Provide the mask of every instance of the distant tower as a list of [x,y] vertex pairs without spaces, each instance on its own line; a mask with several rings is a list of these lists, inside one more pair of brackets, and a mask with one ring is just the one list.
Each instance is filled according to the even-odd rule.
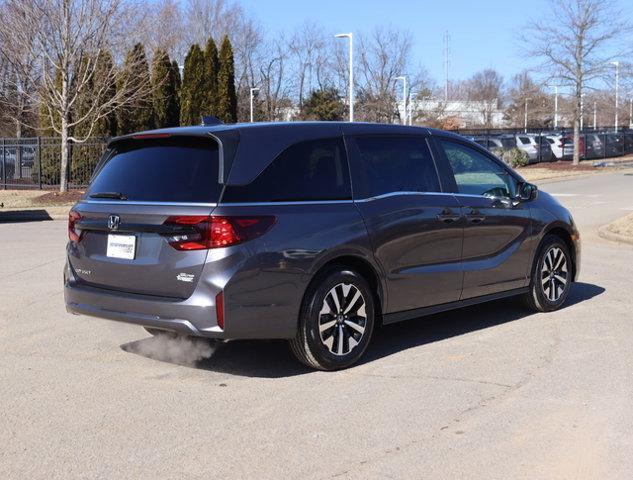
[[444,60],[445,78],[445,82],[444,91],[445,101],[448,101],[449,81],[449,70],[450,42],[450,38],[447,30],[444,35]]

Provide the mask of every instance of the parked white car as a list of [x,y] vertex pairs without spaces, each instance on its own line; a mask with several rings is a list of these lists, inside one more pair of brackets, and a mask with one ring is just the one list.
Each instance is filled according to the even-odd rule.
[[563,136],[559,134],[554,134],[545,136],[553,155],[556,159],[560,159],[567,158],[568,154],[568,148],[566,152],[564,146],[565,144]]
[[529,134],[524,134],[520,135],[516,135],[517,142],[517,147],[527,153],[529,161],[529,163],[534,163],[552,160],[552,151],[546,137]]

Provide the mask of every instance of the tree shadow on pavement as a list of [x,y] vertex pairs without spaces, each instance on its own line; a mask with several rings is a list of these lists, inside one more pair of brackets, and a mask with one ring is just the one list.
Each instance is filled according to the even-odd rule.
[[[367,351],[360,363],[368,363],[401,351],[510,322],[530,316],[532,313],[521,305],[515,297],[419,318],[382,327],[377,330]],[[244,340],[224,343],[219,345],[211,357],[197,362],[195,368],[233,375],[266,378],[277,378],[293,376],[313,372],[296,361],[285,340]],[[565,308],[590,299],[603,293],[605,289],[596,285],[584,283],[574,283],[566,304]],[[148,342],[148,338],[134,343]],[[123,345],[124,350],[131,351]]]

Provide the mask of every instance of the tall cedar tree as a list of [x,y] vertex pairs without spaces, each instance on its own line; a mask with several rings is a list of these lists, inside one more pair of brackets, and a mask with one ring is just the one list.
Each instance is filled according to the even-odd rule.
[[[146,130],[154,128],[152,100],[150,95],[143,95],[117,110],[117,131],[119,135]],[[120,77],[121,84],[127,83],[133,85],[136,81],[139,86],[146,82],[149,77],[150,73],[144,46],[140,43],[135,45],[131,51],[127,54],[124,67]]]
[[179,109],[180,111],[180,103],[181,85],[182,81],[181,77],[180,68],[177,61],[173,60],[171,65],[172,71],[171,69],[172,79],[175,86],[178,99]]
[[155,125],[158,128],[179,126],[179,108],[177,94],[177,85],[174,78],[172,66],[168,54],[162,50],[156,50],[152,63],[152,80],[153,102],[153,109]]
[[181,103],[180,121],[181,125],[195,125],[200,124],[203,108],[206,98],[204,75],[204,55],[198,44],[191,45],[191,47],[185,59],[183,80],[180,93]]
[[[103,104],[112,100],[116,94],[116,83],[107,81],[109,73],[113,70],[113,58],[110,52],[106,51],[100,51],[97,56],[93,77],[88,85],[107,85],[98,101]],[[117,122],[116,115],[113,111],[112,113],[103,117],[98,119],[93,125],[86,122],[82,123],[76,127],[73,133],[76,136],[83,137],[85,136],[106,138],[117,135]],[[78,103],[78,110],[72,115],[76,118],[87,113],[84,109],[89,107],[89,105],[95,102],[93,87],[81,93]]]
[[[114,81],[110,81],[110,73],[113,68],[113,57],[108,51],[100,51],[97,55],[94,65],[94,72],[90,80],[86,85],[88,89],[80,91],[76,109],[72,113],[73,119],[78,119],[88,114],[95,101],[104,104],[113,100],[116,94],[116,86]],[[100,142],[87,141],[89,142],[73,144],[71,148],[70,163],[70,181],[77,185],[84,185],[88,184],[95,167],[104,150],[105,145]],[[114,112],[98,119],[94,123],[84,122],[77,125],[73,130],[73,135],[78,137],[107,138],[116,135],[116,115]],[[99,98],[93,98],[95,94],[95,85],[105,86]],[[47,175],[46,165],[43,165],[43,174]]]
[[218,53],[216,45],[213,39],[210,37],[206,44],[204,54],[204,78],[206,97],[202,112],[205,115],[216,115],[218,108],[218,85],[219,63]]
[[222,42],[219,55],[220,67],[218,77],[218,102],[217,117],[226,123],[235,123],[237,120],[237,99],[235,85],[233,50],[228,36],[225,36]]

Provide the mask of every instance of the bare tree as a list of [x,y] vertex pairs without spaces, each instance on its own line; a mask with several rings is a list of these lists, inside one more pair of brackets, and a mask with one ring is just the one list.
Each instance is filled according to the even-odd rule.
[[266,60],[260,64],[260,94],[263,98],[263,105],[267,121],[276,121],[283,120],[283,110],[291,107],[292,104],[289,98],[289,89],[286,77],[286,65],[287,53],[285,49],[287,44],[282,39],[269,45],[269,53],[265,56]]
[[540,18],[531,22],[523,41],[530,47],[532,55],[542,58],[542,69],[548,73],[550,79],[572,88],[574,100],[573,110],[574,140],[574,149],[573,164],[577,165],[580,159],[579,144],[581,106],[583,93],[588,84],[604,76],[607,70],[613,67],[608,64],[621,55],[624,44],[623,40],[631,31],[631,26],[624,15],[612,0],[550,0],[552,4],[551,10],[557,12],[555,22],[543,22]]
[[38,63],[38,56],[35,39],[32,35],[19,35],[14,29],[23,23],[18,11],[6,2],[0,6],[0,48],[0,76],[2,80],[2,88],[0,92],[0,103],[4,120],[12,123],[14,135],[19,138],[22,134],[25,123],[34,124],[33,112],[33,98],[37,93],[39,87],[37,77],[33,72],[37,71]]
[[[141,97],[151,95],[149,78],[137,79],[119,75],[113,63],[107,72],[100,71],[96,76],[99,53],[109,48],[121,16],[124,12],[123,0],[8,0],[6,5],[15,12],[16,24],[11,26],[11,31],[18,43],[26,43],[30,37],[35,43],[37,68],[24,72],[25,66],[16,62],[11,63],[23,75],[32,74],[39,86],[37,93],[27,92],[29,104],[40,108],[47,126],[61,137],[60,191],[66,191],[68,186],[69,143],[83,143],[92,134],[93,128],[99,120],[111,114],[115,109],[122,108]],[[116,92],[113,96],[106,94],[116,82]],[[73,136],[72,131],[83,131],[83,136]],[[80,115],[78,108],[82,101]]]
[[551,126],[554,114],[551,96],[544,91],[543,87],[535,82],[526,70],[512,77],[510,87],[507,95],[508,99],[508,105],[504,112],[506,118],[513,127],[524,124],[526,101],[529,108],[528,127],[535,128]]
[[466,88],[468,100],[476,102],[477,108],[482,117],[482,125],[489,128],[492,124],[493,114],[498,107],[502,99],[503,91],[503,78],[496,70],[490,69],[486,69],[476,73],[466,82]]

